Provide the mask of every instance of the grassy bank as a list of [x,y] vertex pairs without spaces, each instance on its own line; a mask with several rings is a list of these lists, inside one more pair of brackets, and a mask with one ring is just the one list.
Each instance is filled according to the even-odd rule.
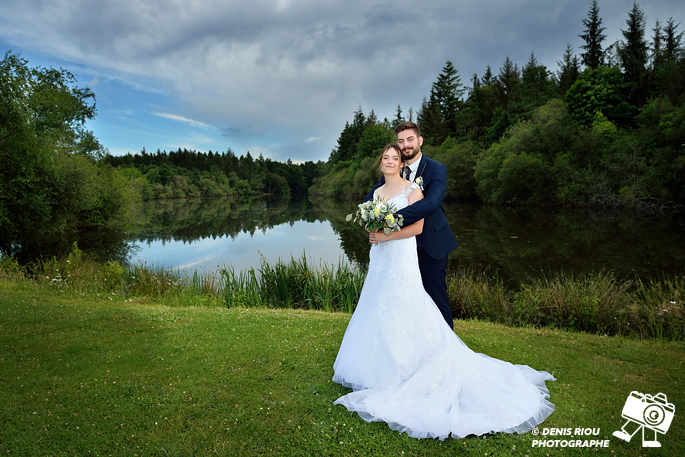
[[[43,261],[26,268],[18,266],[12,258],[0,258],[0,277],[20,278],[73,294],[106,293],[130,299],[143,297],[161,300],[170,306],[207,305],[234,307],[260,307],[352,312],[359,298],[365,275],[364,271],[341,262],[337,267],[326,264],[311,265],[305,256],[271,264],[263,260],[259,268],[236,272],[231,266],[212,271],[186,273],[145,263],[122,267],[117,262],[102,264],[88,260],[76,246],[68,257]],[[562,273],[544,275],[520,284],[506,284],[488,271],[463,268],[448,273],[447,281],[454,317],[464,319],[478,319],[511,326],[566,329],[591,333],[677,341],[685,341],[685,276],[664,276],[661,280],[618,279],[610,271],[576,276]]]
[[[4,455],[319,455],[557,455],[587,454],[589,449],[532,449],[534,435],[497,435],[444,441],[411,439],[379,423],[369,424],[331,402],[349,390],[331,382],[333,361],[349,318],[348,314],[286,309],[167,306],[154,299],[127,299],[116,293],[72,293],[22,280],[1,279],[0,284],[0,453]],[[610,435],[622,425],[621,410],[628,394],[633,390],[653,394],[664,392],[677,409],[685,403],[683,367],[685,344],[592,335],[548,329],[516,328],[479,321],[457,321],[455,330],[470,347],[479,352],[553,373],[558,381],[548,383],[556,410],[543,426],[559,428],[600,428],[599,439],[610,439],[610,448],[590,452],[600,455],[643,455],[639,442],[626,443]],[[685,450],[685,425],[676,418],[667,434],[660,438],[664,448],[649,451],[650,455],[681,455]]]

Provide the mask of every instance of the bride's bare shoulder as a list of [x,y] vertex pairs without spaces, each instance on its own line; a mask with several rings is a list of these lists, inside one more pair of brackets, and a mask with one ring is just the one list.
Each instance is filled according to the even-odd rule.
[[385,197],[386,193],[386,188],[388,187],[384,184],[380,186],[374,191],[374,197],[379,196],[379,195]]

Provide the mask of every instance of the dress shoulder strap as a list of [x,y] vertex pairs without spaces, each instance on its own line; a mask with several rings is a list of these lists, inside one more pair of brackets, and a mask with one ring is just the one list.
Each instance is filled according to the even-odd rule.
[[419,188],[419,187],[416,183],[412,183],[410,186],[401,193],[402,195],[407,196],[414,190]]

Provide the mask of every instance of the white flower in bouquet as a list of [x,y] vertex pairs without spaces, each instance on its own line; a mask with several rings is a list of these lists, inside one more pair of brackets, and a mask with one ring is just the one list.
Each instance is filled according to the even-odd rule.
[[395,213],[396,209],[394,205],[391,205],[383,201],[382,197],[378,196],[373,200],[359,204],[357,212],[352,214],[347,215],[346,220],[349,221],[354,218],[354,222],[358,222],[360,226],[364,226],[371,231],[375,231],[383,229],[384,233],[389,234],[395,231],[400,231],[403,224],[403,216]]

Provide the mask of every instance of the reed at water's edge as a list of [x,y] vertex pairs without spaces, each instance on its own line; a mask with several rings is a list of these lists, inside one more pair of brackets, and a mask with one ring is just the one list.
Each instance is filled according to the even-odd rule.
[[[186,273],[145,263],[122,266],[115,262],[103,264],[90,260],[75,246],[69,257],[39,262],[28,267],[21,267],[10,257],[0,257],[0,279],[30,281],[34,286],[53,288],[59,293],[124,295],[128,300],[145,297],[163,300],[168,305],[195,305],[290,308],[352,313],[362,290],[365,273],[362,269],[341,262],[336,266],[325,264],[311,265],[305,256],[269,264],[264,258],[257,270],[251,268],[237,272],[231,266],[212,271]],[[463,268],[448,273],[447,283],[454,316],[460,319],[478,319],[515,326],[551,327],[592,333],[685,341],[685,279],[684,275],[666,276],[659,280],[619,280],[610,272],[574,276],[562,273],[544,275],[513,287],[508,285],[487,270]]]
[[340,261],[337,267],[323,263],[318,266],[310,266],[304,254],[300,259],[291,258],[290,263],[280,260],[273,266],[263,259],[258,272],[251,268],[237,273],[230,267],[220,269],[221,289],[216,292],[222,297],[227,306],[264,306],[276,308],[297,308],[315,310],[353,312],[361,291],[364,279],[364,272]]
[[666,276],[659,280],[618,280],[612,272],[604,272],[574,276],[563,272],[530,279],[516,288],[506,287],[504,282],[487,271],[467,268],[448,273],[447,285],[454,317],[464,319],[478,319],[514,326],[552,327],[598,334],[634,336],[641,338],[662,338],[670,340],[685,340],[685,279],[684,275]]

